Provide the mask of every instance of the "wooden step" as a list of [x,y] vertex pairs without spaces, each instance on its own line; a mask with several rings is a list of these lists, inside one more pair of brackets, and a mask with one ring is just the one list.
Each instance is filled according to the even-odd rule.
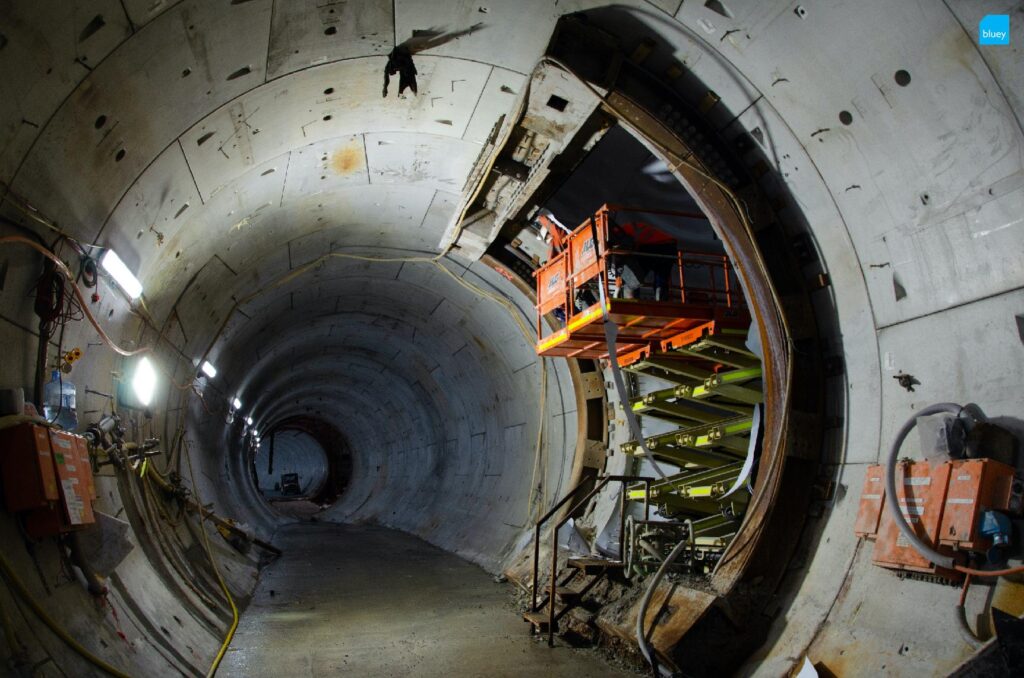
[[578,602],[582,595],[582,591],[569,587],[556,587],[556,595],[558,599],[570,605],[574,605]]
[[586,574],[599,574],[607,570],[620,569],[624,569],[624,564],[619,561],[615,561],[597,557],[568,558],[568,566],[574,568],[581,570]]
[[523,617],[524,621],[531,623],[539,632],[544,632],[548,630],[549,624],[549,612],[546,608],[533,612],[524,612]]

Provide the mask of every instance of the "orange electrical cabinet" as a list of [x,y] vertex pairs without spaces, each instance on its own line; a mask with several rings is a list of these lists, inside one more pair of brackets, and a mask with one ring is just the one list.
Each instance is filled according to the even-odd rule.
[[3,477],[4,501],[6,509],[11,512],[16,512],[49,507],[60,499],[47,428],[27,423],[0,430],[0,471]]
[[854,529],[855,533],[858,537],[867,537],[874,538],[877,534],[883,507],[885,492],[884,467],[878,465],[868,466],[865,476],[865,480]]
[[[937,544],[944,509],[951,464],[945,463],[932,465],[927,462],[899,463],[896,468],[896,492],[898,505],[909,525],[922,540],[931,544]],[[956,577],[956,573],[939,568],[919,553],[900,533],[890,511],[882,510],[873,555],[873,563],[887,568]],[[953,554],[951,547],[939,546],[939,552]]]
[[981,512],[987,510],[1015,513],[1020,512],[1020,484],[1015,477],[1015,468],[990,459],[973,459],[952,462],[947,496],[939,536],[940,542],[962,550],[987,551],[991,546],[991,539],[979,533]]
[[32,537],[42,537],[81,529],[96,522],[92,507],[94,488],[86,443],[80,436],[61,431],[49,430],[49,441],[60,494],[60,502],[52,508],[34,510],[25,515],[26,532]]
[[96,494],[86,440],[80,436],[32,424],[23,424],[0,431],[0,471],[3,475],[5,505],[9,511],[22,514],[26,532],[33,537],[44,537],[83,528],[96,522],[91,504]]

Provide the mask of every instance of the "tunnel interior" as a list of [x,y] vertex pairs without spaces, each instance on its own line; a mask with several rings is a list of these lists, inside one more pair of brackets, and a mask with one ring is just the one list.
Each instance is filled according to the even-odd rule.
[[[979,42],[977,28],[996,12],[1017,32],[1024,13],[1009,3],[947,4],[929,12],[890,3],[694,2],[659,0],[487,3],[95,0],[52,7],[21,1],[0,3],[0,342],[9,349],[0,372],[0,456],[3,491],[0,609],[8,667],[17,675],[268,675],[306,664],[315,676],[349,670],[447,675],[506,670],[512,652],[539,675],[618,675],[659,666],[699,675],[784,675],[806,661],[824,675],[953,673],[965,661],[997,661],[999,614],[1024,614],[1012,577],[967,577],[958,607],[931,563],[897,576],[880,564],[860,503],[905,420],[934,402],[975,403],[986,413],[985,459],[1015,468],[1021,435],[1024,142],[1019,40],[998,47]],[[594,322],[581,354],[543,356],[547,340],[572,331],[574,301],[545,314],[538,273],[559,254],[541,215],[584,230],[604,205],[619,206],[617,226],[647,227],[725,264],[689,279],[729,307],[679,345],[651,340],[620,371],[601,321],[623,294],[593,295],[578,310]],[[55,423],[75,432],[81,451],[49,457],[50,474],[89,472],[28,501],[24,451],[63,440]],[[556,584],[572,557],[600,573],[583,592]],[[675,536],[632,563],[625,553],[640,529]],[[659,267],[640,268],[637,302],[660,302]],[[1019,562],[1019,517],[1005,533],[1009,568]],[[662,581],[659,567],[677,547],[690,554]],[[607,648],[631,670],[568,646]],[[535,616],[572,599],[557,625]],[[920,461],[928,451],[911,436],[902,452]],[[626,344],[641,312],[616,325]],[[683,259],[666,286],[683,293]]]
[[351,472],[351,457],[343,438],[336,428],[309,416],[286,419],[278,423],[260,437],[252,454],[253,477],[258,489],[269,502],[303,500],[320,507],[330,506],[345,491]]

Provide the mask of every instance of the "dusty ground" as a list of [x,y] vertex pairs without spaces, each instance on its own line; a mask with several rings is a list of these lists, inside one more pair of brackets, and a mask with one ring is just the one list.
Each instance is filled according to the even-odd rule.
[[287,500],[273,499],[268,502],[279,513],[300,519],[308,520],[314,516],[322,510],[321,506],[310,501],[304,500]]
[[508,584],[500,584],[480,568],[409,535],[384,528],[323,523],[301,523],[282,528],[274,540],[286,553],[263,572],[258,587],[219,673],[224,676],[540,676],[635,676],[606,662],[596,651],[575,649],[561,644],[552,649],[530,637],[526,624],[510,609]]

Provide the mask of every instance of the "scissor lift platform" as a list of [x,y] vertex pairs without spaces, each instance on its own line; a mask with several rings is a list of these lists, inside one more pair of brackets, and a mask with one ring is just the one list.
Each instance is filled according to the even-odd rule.
[[[621,452],[633,456],[648,455],[677,469],[653,484],[628,487],[626,499],[657,504],[663,513],[690,522],[692,540],[687,553],[694,571],[707,571],[716,564],[738,528],[749,501],[757,410],[764,401],[760,358],[745,344],[752,320],[730,262],[724,255],[681,251],[674,240],[656,234],[657,241],[622,237],[611,216],[617,211],[642,212],[646,210],[605,206],[575,231],[554,239],[552,256],[537,273],[537,354],[542,356],[615,360],[622,369],[654,378],[636,381],[642,391],[625,404],[635,415],[669,422],[675,429],[622,444]],[[619,298],[625,284],[616,278],[632,263],[633,298]],[[615,355],[611,357],[604,326],[605,315],[616,327]],[[654,290],[635,286],[653,271]],[[657,263],[644,266],[643,257],[652,257]]]
[[[604,316],[600,299],[604,299],[609,319],[617,325],[616,356],[624,365],[683,337],[688,344],[691,337],[714,333],[715,328],[746,329],[751,321],[731,264],[724,254],[680,250],[674,239],[649,226],[635,222],[623,226],[614,223],[616,213],[627,213],[630,218],[645,214],[693,218],[693,214],[606,205],[573,232],[556,238],[559,250],[535,273],[537,284],[537,355],[548,357],[583,358],[608,358],[608,352],[604,328]],[[658,268],[665,276],[662,288],[664,299],[622,298],[622,283],[611,284],[616,278],[616,270],[631,264],[643,270]],[[550,313],[562,326],[549,333],[543,317]],[[590,303],[580,304],[580,299],[589,294]],[[624,247],[622,238],[631,242]]]
[[[749,317],[743,309],[702,305],[628,299],[607,299],[609,319],[617,325],[616,352],[621,365],[659,348],[663,342],[670,341],[679,335],[717,325],[734,325],[738,327],[749,325]],[[601,359],[608,357],[602,310],[599,303],[570,318],[566,326],[539,340],[537,344],[538,356]],[[635,354],[636,358],[626,358]]]

